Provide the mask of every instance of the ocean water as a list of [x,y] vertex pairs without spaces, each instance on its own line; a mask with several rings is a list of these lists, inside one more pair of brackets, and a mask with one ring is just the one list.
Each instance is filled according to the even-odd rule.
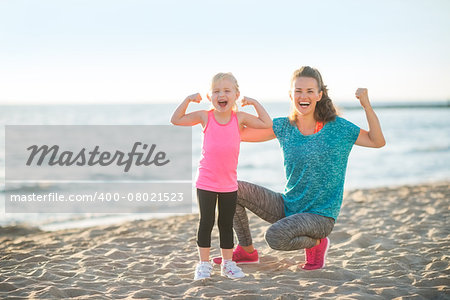
[[[394,105],[375,108],[383,129],[387,144],[384,148],[374,149],[355,146],[350,154],[345,185],[345,189],[367,188],[450,180],[450,109],[448,105],[442,104],[435,106],[423,106],[411,107]],[[64,105],[20,106],[0,106],[0,178],[0,226],[23,223],[49,230],[72,227],[79,227],[116,222],[127,220],[163,217],[175,214],[168,209],[165,213],[151,214],[71,214],[5,213],[5,125],[168,125],[172,113],[176,107],[176,103],[168,104],[128,105]],[[242,143],[237,178],[259,184],[276,191],[283,191],[285,180],[282,155],[277,140],[262,143]],[[363,109],[353,104],[337,103],[340,108],[341,116],[362,128],[368,129]],[[194,179],[201,148],[201,129],[199,125],[193,128],[192,147],[192,175]],[[289,111],[289,104],[281,102],[263,103],[271,117],[286,116]],[[208,109],[208,104],[201,104],[190,108],[199,109]],[[191,210],[197,211],[195,196]],[[28,189],[28,185],[18,186],[19,191]],[[244,111],[252,112],[251,108]]]

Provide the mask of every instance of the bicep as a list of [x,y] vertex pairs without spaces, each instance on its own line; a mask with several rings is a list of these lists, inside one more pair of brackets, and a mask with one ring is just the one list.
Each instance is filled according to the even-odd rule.
[[200,123],[203,126],[205,126],[207,119],[207,112],[205,111],[196,111],[185,115],[180,119],[178,121],[176,125],[185,126],[192,126],[196,125]]
[[243,112],[238,112],[238,115],[239,123],[244,126],[257,129],[264,128],[266,128],[264,122],[263,122],[257,117],[253,115]]
[[360,129],[360,132],[356,141],[355,140],[355,145],[366,147],[376,147],[370,138],[368,131],[364,130],[365,129]]
[[240,136],[241,134],[241,140],[245,142],[262,142],[270,140],[276,138],[273,128],[261,129],[257,129],[246,127],[244,127],[241,131]]

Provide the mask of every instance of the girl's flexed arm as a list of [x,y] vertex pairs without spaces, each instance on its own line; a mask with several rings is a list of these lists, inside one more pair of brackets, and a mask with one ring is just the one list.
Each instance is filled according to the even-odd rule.
[[192,126],[201,123],[204,128],[207,121],[207,112],[203,110],[194,112],[187,114],[186,113],[187,108],[190,102],[194,102],[199,103],[202,99],[201,94],[197,93],[187,97],[178,107],[173,114],[171,119],[171,123],[175,125],[186,126]]
[[248,127],[258,129],[266,129],[272,127],[272,121],[270,117],[266,111],[260,103],[256,100],[248,97],[244,97],[244,98],[241,102],[243,106],[249,105],[253,105],[256,111],[257,116],[252,115],[244,112],[238,112],[238,116],[240,120],[240,125]]
[[358,137],[355,144],[361,146],[377,148],[383,147],[386,143],[381,129],[380,123],[370,103],[368,96],[368,90],[365,88],[358,88],[355,94],[356,98],[358,98],[361,104],[365,111],[367,120],[368,121],[369,131],[361,129]]

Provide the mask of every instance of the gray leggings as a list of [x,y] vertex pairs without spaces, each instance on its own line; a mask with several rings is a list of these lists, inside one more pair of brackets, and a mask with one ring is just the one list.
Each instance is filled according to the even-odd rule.
[[251,183],[242,181],[238,181],[238,190],[236,210],[233,222],[234,228],[241,246],[247,246],[252,245],[252,240],[245,207],[264,220],[272,224],[267,231],[265,235],[266,242],[272,249],[288,251],[314,247],[316,245],[316,241],[329,235],[334,227],[334,219],[311,213],[300,213],[285,217],[284,206],[284,201],[281,194]]

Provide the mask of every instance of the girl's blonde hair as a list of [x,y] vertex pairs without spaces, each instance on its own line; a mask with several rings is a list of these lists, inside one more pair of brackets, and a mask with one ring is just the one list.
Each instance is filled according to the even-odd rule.
[[211,86],[211,90],[213,90],[215,84],[220,81],[224,79],[226,79],[230,81],[234,86],[234,87],[238,93],[239,91],[239,86],[237,81],[233,74],[230,72],[226,72],[228,73],[217,73],[212,79]]
[[[313,78],[317,81],[318,87],[318,92],[323,92],[321,100],[317,102],[315,109],[314,115],[315,121],[326,122],[335,121],[338,112],[332,101],[328,95],[328,91],[327,87],[323,82],[320,72],[316,69],[308,66],[304,66],[294,72],[291,78],[291,91],[292,93],[293,86],[298,77],[306,77]],[[296,111],[294,106],[293,106],[289,115],[289,119],[292,125],[295,125],[297,117]]]
[[[239,87],[237,80],[231,72],[224,73],[220,72],[222,73],[218,73],[212,78],[210,90],[212,91],[216,83],[217,83],[222,80],[226,79],[230,81],[233,85],[237,92],[240,92]],[[238,107],[236,103],[235,103],[232,109],[236,112],[238,109]]]

